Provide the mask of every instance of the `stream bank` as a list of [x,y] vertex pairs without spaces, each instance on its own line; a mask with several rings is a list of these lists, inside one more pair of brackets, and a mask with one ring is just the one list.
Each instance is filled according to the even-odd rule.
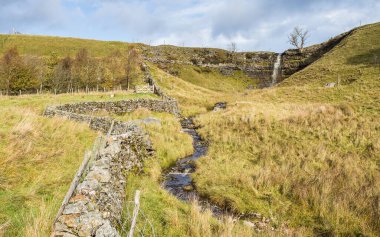
[[195,170],[195,166],[194,161],[207,154],[208,147],[205,141],[204,142],[198,133],[197,133],[195,124],[191,118],[183,118],[181,122],[182,131],[188,134],[192,137],[193,143],[194,153],[177,161],[175,165],[170,168],[164,175],[163,187],[179,199],[185,201],[190,201],[194,199],[199,199],[199,196],[195,189],[194,183],[193,183],[191,175]]
[[[191,136],[193,140],[194,153],[179,160],[163,174],[163,178],[162,187],[180,200],[187,202],[191,202],[195,199],[203,210],[210,209],[214,216],[219,219],[225,216],[230,216],[236,219],[243,220],[244,224],[260,232],[264,230],[275,231],[271,224],[272,220],[258,213],[254,213],[238,214],[226,209],[213,204],[208,200],[200,196],[196,189],[196,188],[191,176],[195,171],[195,161],[207,154],[208,149],[208,145],[197,132],[198,127],[194,123],[192,118],[182,118],[181,123],[182,131],[185,132]],[[280,226],[281,231],[285,231],[289,228],[285,226]]]

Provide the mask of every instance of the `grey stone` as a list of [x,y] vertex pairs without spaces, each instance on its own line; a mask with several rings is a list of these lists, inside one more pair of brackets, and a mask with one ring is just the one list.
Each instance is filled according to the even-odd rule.
[[101,183],[105,183],[110,182],[111,178],[111,174],[110,174],[109,170],[97,167],[98,166],[94,166],[92,171],[89,172],[87,176],[88,181],[89,180],[94,179]]
[[55,223],[54,227],[55,231],[64,233],[68,233],[71,232],[70,228],[65,224],[61,223],[62,219],[60,219]]
[[95,179],[88,179],[86,178],[83,182],[79,184],[77,188],[77,192],[83,194],[87,194],[92,191],[98,189],[100,185],[98,181]]
[[64,210],[63,213],[64,215],[73,214],[79,214],[87,211],[87,206],[86,208],[87,201],[77,201],[77,202],[66,205]]
[[104,224],[105,221],[102,218],[100,213],[96,212],[91,212],[85,214],[80,217],[80,223],[78,226],[78,235],[83,237],[92,236],[96,233],[96,231],[100,226]]
[[325,84],[325,87],[328,88],[332,88],[336,86],[336,83],[332,82]]
[[213,111],[217,111],[226,109],[227,105],[227,103],[225,102],[217,102],[214,106]]
[[109,221],[107,221],[101,226],[100,226],[96,232],[96,237],[118,237],[120,236],[116,229],[113,227],[111,225]]

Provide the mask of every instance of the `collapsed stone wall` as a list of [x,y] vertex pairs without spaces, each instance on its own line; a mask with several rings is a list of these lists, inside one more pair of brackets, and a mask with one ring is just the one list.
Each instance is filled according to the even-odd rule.
[[179,116],[179,112],[176,101],[172,99],[164,100],[138,99],[136,100],[128,100],[108,102],[85,102],[55,106],[48,106],[43,114],[49,117],[58,116],[67,118],[72,120],[89,124],[90,128],[108,134],[107,139],[103,141],[96,151],[93,160],[89,166],[87,173],[82,176],[82,180],[76,187],[68,202],[64,204],[62,213],[59,214],[54,225],[52,236],[59,237],[88,236],[120,236],[116,228],[121,219],[125,194],[125,188],[127,175],[130,171],[142,168],[144,160],[153,154],[152,146],[149,138],[142,129],[135,122],[124,122],[115,120],[109,117],[100,117],[88,115],[100,110],[105,110],[110,113],[119,114],[130,112],[139,108],[146,108],[152,111],[170,113]]

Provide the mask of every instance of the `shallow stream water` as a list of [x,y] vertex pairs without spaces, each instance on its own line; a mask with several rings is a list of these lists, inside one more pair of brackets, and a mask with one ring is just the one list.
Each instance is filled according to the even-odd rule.
[[[196,199],[202,208],[203,209],[209,209],[215,217],[229,216],[236,217],[232,212],[218,206],[214,205],[207,200],[199,196],[196,190],[192,179],[191,174],[195,172],[195,166],[194,161],[206,155],[208,148],[207,144],[196,131],[196,127],[191,118],[186,118],[181,121],[182,130],[191,136],[193,140],[194,153],[177,161],[175,165],[168,170],[164,175],[164,180],[162,184],[163,187],[179,199],[188,202]],[[254,220],[254,222],[247,222],[249,226],[255,229],[260,229],[269,228],[270,219],[267,219],[258,213],[252,213],[240,214],[238,218],[242,220],[247,219]]]
[[205,155],[207,152],[207,146],[206,142],[202,140],[199,134],[197,133],[196,128],[191,118],[186,118],[181,121],[182,130],[191,136],[193,140],[194,153],[191,155],[178,160],[174,166],[170,168],[168,172],[164,176],[163,187],[167,190],[172,194],[178,198],[185,201],[190,201],[193,199],[200,199],[196,191],[192,180],[191,175],[195,170],[194,161]]

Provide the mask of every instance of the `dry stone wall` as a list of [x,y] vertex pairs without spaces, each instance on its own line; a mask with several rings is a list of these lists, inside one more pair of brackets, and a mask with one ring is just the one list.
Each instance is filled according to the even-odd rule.
[[161,97],[162,100],[165,101],[169,102],[174,103],[177,108],[178,108],[178,106],[176,100],[173,98],[168,96],[157,84],[153,78],[152,74],[151,74],[149,69],[147,65],[146,64],[142,64],[142,70],[144,71],[145,75],[145,81],[150,84],[149,85],[153,87],[154,91],[154,95],[155,94]]
[[121,115],[126,113],[131,112],[139,108],[145,108],[155,112],[165,112],[177,115],[179,114],[177,103],[175,100],[166,100],[144,99],[132,99],[130,100],[113,101],[97,102],[84,102],[72,104],[67,104],[56,106],[48,107],[46,111],[58,111],[56,110],[80,114],[86,114],[95,112],[105,110],[110,113]]
[[74,193],[68,193],[69,201],[63,204],[62,212],[58,214],[57,218],[54,224],[52,236],[59,237],[89,236],[108,237],[116,237],[120,236],[117,230],[118,223],[121,221],[127,174],[133,170],[140,170],[143,165],[143,161],[153,153],[152,145],[148,136],[136,122],[124,122],[115,120],[109,117],[91,116],[96,112],[104,110],[111,114],[121,115],[139,108],[145,108],[155,112],[165,112],[179,116],[180,112],[176,100],[166,95],[155,82],[146,65],[142,65],[145,74],[147,83],[162,100],[143,99],[101,102],[86,102],[49,106],[45,110],[44,115],[50,117],[57,116],[80,122],[85,122],[93,129],[107,134],[107,139],[102,142],[96,150],[93,159],[87,167],[87,172],[81,175],[81,182],[75,188]]
[[148,84],[146,85],[136,85],[134,89],[134,92],[137,93],[144,93],[142,94],[150,93],[154,93],[154,87]]
[[74,193],[54,225],[54,229],[53,236],[69,237],[76,236],[82,236],[115,237],[120,236],[116,228],[121,219],[123,207],[123,202],[125,198],[125,187],[127,180],[127,175],[131,170],[140,169],[145,158],[149,157],[151,149],[150,144],[140,129],[134,125],[126,125],[127,131],[120,130],[115,133],[123,133],[111,135],[99,149],[93,162],[83,180],[76,188]]
[[143,161],[148,157],[152,155],[153,151],[149,137],[146,134],[135,122],[124,122],[115,120],[109,117],[99,117],[88,115],[104,109],[110,113],[119,114],[130,112],[139,108],[146,108],[152,111],[170,113],[175,115],[179,115],[179,111],[175,100],[168,98],[164,100],[141,99],[133,100],[128,100],[109,102],[86,102],[54,106],[50,106],[45,109],[44,115],[49,117],[56,116],[64,117],[72,120],[89,124],[90,128],[100,131],[107,134],[107,139],[103,141],[95,153],[94,158],[88,168],[87,172],[83,175],[81,181],[76,187],[68,203],[64,204],[62,213],[59,214],[54,225],[52,236],[59,237],[88,236],[120,236],[117,230],[118,223],[120,222],[123,208],[123,203],[125,196],[125,187],[127,180],[127,174],[133,170],[140,170],[143,165]]

